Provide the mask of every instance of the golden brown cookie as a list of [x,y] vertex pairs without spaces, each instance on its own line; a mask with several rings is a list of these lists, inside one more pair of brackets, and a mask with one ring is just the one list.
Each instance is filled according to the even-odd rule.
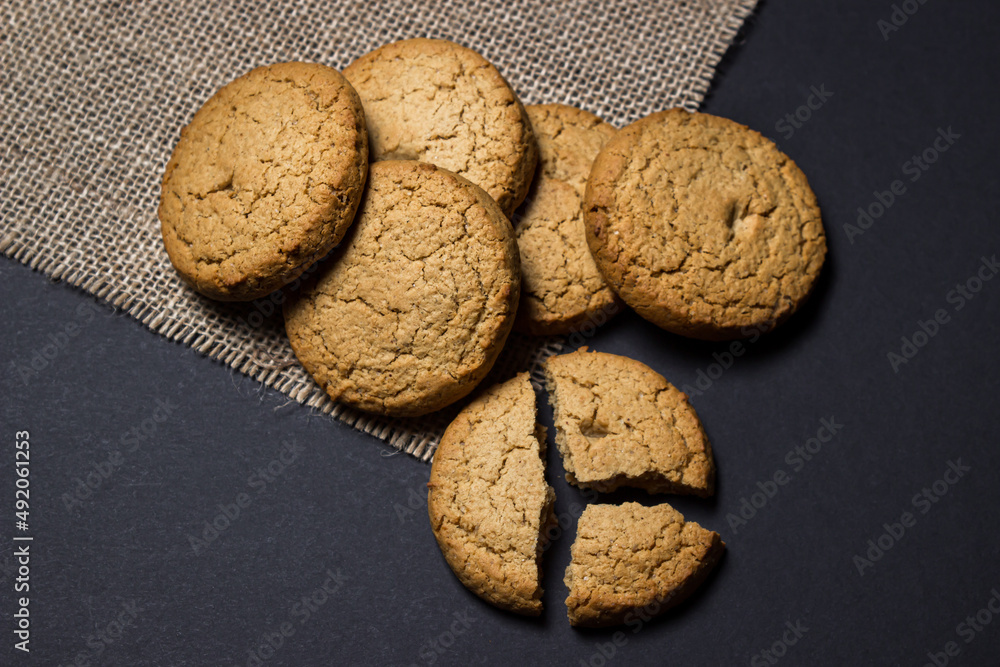
[[226,85],[207,101],[183,130],[163,176],[159,214],[163,239],[168,255],[181,277],[204,295],[221,300],[236,301],[257,299],[295,278],[338,243],[352,221],[362,194],[368,167],[368,141],[364,115],[358,95],[339,72],[323,65],[292,62],[260,67]]
[[493,65],[476,52],[449,41],[430,39],[410,39],[386,45],[359,58],[343,71],[360,95],[366,111],[373,160],[387,159],[420,160],[451,170],[483,188],[496,200],[505,215],[510,216],[525,197],[535,169],[537,149],[527,116],[515,93]]
[[816,199],[802,171],[768,139],[738,123],[710,115],[675,109],[650,115],[622,129],[604,148],[593,165],[584,205],[588,243],[600,270],[625,302],[645,318],[672,333],[712,340],[737,338],[772,328],[790,315],[807,296],[820,271],[826,252],[825,236]]
[[433,531],[445,560],[464,585],[481,598],[501,608],[526,615],[538,615],[542,609],[539,567],[546,529],[554,524],[553,508],[554,492],[544,479],[544,428],[536,424],[535,394],[526,373],[486,391],[464,409],[448,427],[435,454],[428,486],[428,510]]
[[640,618],[644,620],[661,613],[683,601],[701,584],[719,560],[725,547],[719,535],[693,522],[686,522],[681,514],[667,504],[645,507],[637,503],[625,503],[621,505],[588,505],[579,519],[576,538],[571,549],[571,562],[566,571],[564,581],[569,591],[566,601],[570,623],[575,626],[600,627],[622,624]]
[[603,146],[615,132],[613,127],[588,112],[558,103],[526,107],[539,147],[539,166],[533,186],[514,220],[522,266],[522,298],[515,327],[518,331],[539,335],[565,334],[599,314],[617,312],[618,300],[599,271],[587,246],[581,205],[592,162]]
[[334,400],[366,411],[393,416],[415,416],[437,410],[468,394],[491,368],[512,327],[519,294],[519,262],[511,225],[493,200],[481,189],[453,173],[429,164],[411,161],[385,161],[371,164],[369,182],[356,222],[341,247],[296,300],[285,304],[286,330],[297,359]]
[[544,364],[548,394],[554,413],[557,446],[562,456],[567,480],[578,486],[608,492],[623,486],[642,488],[652,493],[678,493],[708,497],[714,492],[715,470],[711,447],[701,423],[686,396],[645,364],[626,357],[598,352],[589,352],[585,347],[573,353],[549,357]]

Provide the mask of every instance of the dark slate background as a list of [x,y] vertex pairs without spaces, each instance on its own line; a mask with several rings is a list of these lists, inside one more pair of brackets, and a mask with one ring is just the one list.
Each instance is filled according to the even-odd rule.
[[[885,40],[877,22],[892,19],[891,2],[765,2],[725,61],[704,110],[736,119],[774,138],[808,175],[824,210],[831,255],[813,300],[782,329],[750,343],[730,365],[723,346],[674,338],[628,312],[586,341],[595,349],[638,357],[690,392],[715,448],[721,479],[714,500],[670,499],[686,516],[722,533],[729,549],[717,572],[691,601],[663,618],[611,631],[573,631],[565,620],[563,574],[583,496],[565,484],[557,457],[550,451],[550,476],[567,529],[546,555],[546,613],[537,621],[501,613],[466,592],[447,568],[428,529],[424,498],[429,466],[297,404],[177,344],[167,342],[88,296],[6,259],[0,261],[0,367],[5,373],[0,411],[4,445],[0,456],[2,663],[151,665],[492,664],[626,665],[909,664],[994,665],[1000,663],[1000,609],[1000,483],[997,326],[1000,315],[1000,277],[976,284],[982,261],[998,254],[997,79],[999,4],[987,1],[902,1],[914,14]],[[12,650],[14,437],[17,430],[31,431],[31,657]],[[241,495],[246,506],[214,540],[195,551],[188,539]],[[859,236],[844,231],[897,180],[899,195]],[[949,128],[960,136],[922,172],[910,162]],[[832,440],[801,455],[825,418],[842,425]],[[903,337],[922,345],[894,370],[887,355],[903,353]],[[827,98],[817,110],[800,110],[816,87]],[[70,499],[87,478],[99,488],[77,503]],[[29,377],[21,373],[40,354],[54,357]],[[795,112],[812,116],[797,128],[779,122]],[[913,335],[938,313],[934,336]],[[950,464],[967,469],[942,483]],[[926,487],[934,500],[914,498]]]

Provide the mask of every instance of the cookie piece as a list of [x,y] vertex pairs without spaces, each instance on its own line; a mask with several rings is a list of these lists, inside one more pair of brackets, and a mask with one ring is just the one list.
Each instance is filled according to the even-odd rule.
[[493,65],[476,52],[449,41],[423,38],[400,41],[386,45],[357,59],[343,71],[360,95],[366,111],[373,160],[387,159],[420,160],[451,170],[480,186],[496,200],[505,215],[510,216],[526,195],[536,166],[537,148],[527,116],[515,93]]
[[515,227],[522,264],[522,298],[515,329],[537,335],[565,334],[602,313],[606,316],[619,311],[619,302],[599,271],[589,251],[584,230],[582,202],[592,162],[600,150],[615,132],[614,128],[593,114],[566,105],[551,104],[526,107],[539,147],[539,165],[535,180],[526,200],[515,217]]
[[651,493],[691,494],[706,498],[714,492],[715,470],[711,447],[698,416],[685,395],[645,364],[626,357],[598,352],[590,352],[584,347],[574,353],[549,357],[544,363],[547,388],[556,428],[556,443],[563,460],[567,480],[580,487],[609,492],[623,486],[642,488]]
[[655,113],[628,126],[610,140],[594,162],[584,203],[588,243],[600,270],[625,302],[648,320],[669,331],[694,338],[721,340],[747,336],[785,321],[806,297],[818,276],[826,254],[826,242],[817,201],[803,173],[774,143],[751,129],[727,119],[676,109]]
[[368,168],[368,140],[364,114],[358,94],[338,71],[319,64],[291,62],[257,68],[223,87],[203,105],[182,133],[163,176],[158,214],[166,250],[179,275],[199,292],[217,300],[238,301],[257,299],[289,282],[337,245],[352,221],[361,198]]
[[411,161],[385,161],[371,164],[368,187],[355,224],[343,245],[295,300],[285,303],[285,325],[293,350],[303,366],[334,400],[366,411],[393,416],[416,416],[437,410],[468,394],[491,368],[512,327],[519,294],[519,262],[511,224],[484,190],[455,174],[429,164]]
[[547,529],[555,523],[553,509],[554,491],[544,480],[544,427],[536,424],[535,395],[526,372],[504,383],[492,387],[467,406],[449,425],[434,456],[428,489],[428,511],[433,532],[446,561],[463,585],[483,599],[503,609],[527,615],[538,615],[542,609],[539,567]]
[[602,627],[621,624],[638,617],[647,618],[660,614],[683,601],[702,583],[721,557],[725,546],[718,533],[704,529],[696,522],[686,522],[681,514],[667,504],[645,507],[637,503],[625,503],[621,505],[588,505],[578,521],[577,535],[571,549],[571,562],[566,571],[564,581],[569,591],[566,602],[570,623],[575,626]]

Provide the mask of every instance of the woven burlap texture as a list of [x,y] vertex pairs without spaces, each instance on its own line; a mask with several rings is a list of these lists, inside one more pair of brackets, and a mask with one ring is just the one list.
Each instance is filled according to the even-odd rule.
[[[333,403],[295,361],[282,328],[279,297],[248,304],[220,304],[201,297],[180,282],[163,250],[156,213],[160,178],[181,129],[220,86],[258,65],[291,60],[315,61],[341,69],[357,57],[385,43],[418,36],[450,39],[479,51],[498,67],[526,104],[563,102],[594,112],[619,127],[654,111],[672,107],[698,109],[721,57],[757,0],[721,0],[593,3],[544,1],[420,3],[398,0],[375,2],[180,2],[118,3],[9,0],[1,11],[0,64],[2,166],[0,176],[0,251],[34,268],[101,297],[171,340],[178,340],[308,405],[369,433],[414,456],[429,459],[454,410],[420,419],[396,420],[363,415]],[[531,368],[537,382],[539,360],[563,347],[561,339],[533,340],[513,335],[493,377]]]

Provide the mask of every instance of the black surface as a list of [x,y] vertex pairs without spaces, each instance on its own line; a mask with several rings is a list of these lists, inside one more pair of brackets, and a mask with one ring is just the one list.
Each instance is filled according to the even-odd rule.
[[[777,646],[781,664],[926,664],[936,652],[938,664],[993,665],[1000,663],[1000,617],[976,633],[962,624],[1000,590],[997,324],[1000,317],[1000,277],[989,281],[959,310],[948,294],[1000,250],[996,156],[998,4],[929,0],[900,28],[885,40],[876,23],[893,13],[891,2],[767,2],[727,58],[704,109],[743,122],[776,139],[807,173],[823,207],[831,254],[816,296],[787,326],[751,344],[707,389],[691,396],[715,448],[721,481],[714,500],[668,498],[688,517],[722,533],[729,550],[717,572],[691,601],[666,617],[614,631],[573,631],[565,620],[563,581],[575,520],[546,555],[546,614],[536,621],[499,612],[466,592],[444,564],[432,537],[423,507],[429,467],[335,421],[322,417],[177,344],[169,343],[89,297],[8,260],[0,261],[0,365],[6,373],[0,411],[4,445],[0,458],[2,663],[150,665],[244,665],[261,639],[288,621],[295,630],[263,664],[562,664],[696,665],[771,664],[759,653],[782,640],[788,622],[808,629],[793,646]],[[726,347],[673,338],[629,312],[587,341],[593,348],[636,357],[690,388]],[[31,431],[31,658],[12,649],[14,434]],[[843,228],[898,178],[907,190],[853,244]],[[197,554],[188,540],[241,492],[252,500],[230,527]],[[916,522],[861,576],[854,558],[906,511]],[[950,319],[895,373],[887,357],[941,308]],[[961,135],[915,183],[903,164],[932,144],[941,127]],[[791,477],[745,525],[730,525],[742,502],[780,470]],[[64,497],[117,450],[124,459],[88,498],[68,509]],[[834,93],[791,138],[775,124],[806,102],[814,86]],[[912,500],[958,460],[969,468],[925,514]],[[325,582],[328,569],[343,579],[333,595],[306,618],[292,605]],[[585,498],[561,481],[561,465],[550,451],[550,476],[559,496],[557,509],[571,518]],[[793,451],[817,433],[824,417],[844,426],[798,469]],[[284,440],[301,447],[294,461],[262,487],[254,472],[278,459]],[[26,381],[20,373],[37,353],[55,357]],[[172,406],[165,422],[151,421],[159,404]],[[141,442],[128,434],[145,423],[152,435]]]

